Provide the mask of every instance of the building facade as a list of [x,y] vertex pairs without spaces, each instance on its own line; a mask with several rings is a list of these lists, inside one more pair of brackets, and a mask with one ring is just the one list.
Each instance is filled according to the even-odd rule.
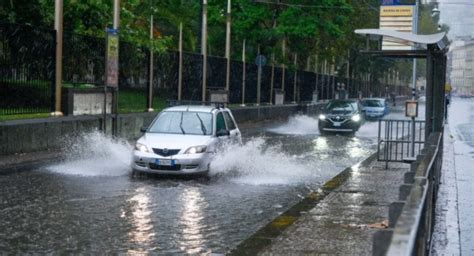
[[448,58],[450,58],[451,66],[448,70],[449,74],[449,80],[453,88],[458,95],[465,95],[474,96],[474,39],[463,41],[456,41],[453,45],[449,54]]

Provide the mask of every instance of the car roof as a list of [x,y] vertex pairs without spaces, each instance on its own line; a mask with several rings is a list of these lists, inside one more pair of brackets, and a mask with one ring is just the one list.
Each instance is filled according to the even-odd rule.
[[379,100],[384,101],[387,99],[383,98],[364,98],[361,100],[365,101],[363,100]]
[[331,99],[330,102],[357,102],[357,99]]
[[[218,109],[218,108],[214,106],[200,105],[181,105],[179,106],[175,106],[164,109],[163,111],[182,111],[201,112],[206,112],[211,113],[213,110]],[[227,110],[227,108],[221,108],[219,109],[223,109]]]

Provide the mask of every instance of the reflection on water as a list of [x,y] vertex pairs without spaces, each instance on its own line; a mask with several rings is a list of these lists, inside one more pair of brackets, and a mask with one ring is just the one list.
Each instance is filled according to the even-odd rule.
[[367,148],[364,148],[359,138],[353,138],[348,142],[347,147],[349,151],[350,152],[348,152],[351,157],[358,158],[362,157],[366,155],[367,155]]
[[313,148],[314,151],[319,152],[328,150],[328,146],[327,139],[326,137],[322,137],[320,136],[313,140],[314,147]]
[[[125,143],[117,143],[93,134],[78,146],[83,152],[72,152],[65,162],[54,167],[0,177],[0,251],[15,254],[132,254],[187,254],[196,255],[227,252],[311,191],[317,190],[324,181],[332,177],[345,168],[367,157],[375,148],[376,125],[365,128],[367,136],[319,136],[312,118],[299,116],[280,129],[256,138],[247,137],[244,145],[235,145],[217,154],[216,159],[212,166],[209,180],[190,180],[149,177],[131,178],[125,174],[129,172],[130,147]],[[298,132],[309,133],[303,136]]]
[[181,212],[180,221],[180,226],[182,226],[182,237],[179,241],[181,248],[181,250],[189,254],[197,254],[202,253],[206,250],[205,243],[206,242],[203,238],[203,227],[204,229],[203,220],[204,216],[202,211],[202,207],[206,207],[207,204],[201,194],[199,188],[195,187],[188,187],[184,189],[181,195],[181,200],[183,204],[183,208]]
[[[135,244],[137,248],[135,249],[129,249],[128,253],[134,254],[139,253],[144,253],[149,248],[155,237],[153,222],[151,216],[152,212],[150,209],[150,200],[148,192],[146,187],[141,187],[136,189],[136,193],[133,197],[128,200],[132,207],[131,212],[132,214],[131,219],[133,226],[129,233],[132,244]],[[122,218],[124,218],[126,214],[122,213]]]

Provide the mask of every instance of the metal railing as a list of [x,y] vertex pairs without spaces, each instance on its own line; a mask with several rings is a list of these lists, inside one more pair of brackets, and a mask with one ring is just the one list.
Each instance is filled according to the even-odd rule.
[[[15,24],[0,24],[0,115],[27,113],[50,112],[54,105],[55,31],[38,29],[34,27]],[[349,96],[353,98],[359,97],[359,92],[366,96],[382,96],[386,91],[402,93],[399,86],[384,84],[375,84],[373,80],[361,77],[350,79],[327,74],[322,74],[311,71],[286,67],[276,64],[269,63],[262,68],[261,89],[257,94],[258,67],[251,60],[244,65],[242,61],[232,60],[229,89],[229,104],[257,103],[257,95],[261,96],[259,102],[272,104],[274,91],[284,91],[285,102],[311,101],[314,93],[319,100],[332,99],[337,92],[336,88],[338,83],[347,83]],[[105,38],[81,35],[65,31],[64,35],[63,68],[63,82],[74,86],[82,84],[103,85],[105,68]],[[119,54],[119,88],[141,93],[145,99],[148,92],[147,87],[150,83],[150,48],[121,40]],[[179,52],[170,50],[162,53],[155,53],[153,60],[153,78],[152,83],[154,96],[169,99],[178,99],[178,80],[180,68]],[[183,51],[181,100],[201,100],[202,90],[202,75],[203,55]],[[207,87],[225,89],[226,58],[208,55]]]
[[388,247],[386,255],[429,255],[429,252],[434,225],[436,201],[440,182],[442,164],[443,148],[443,133],[432,133],[428,139],[426,149],[421,159],[417,164],[414,175],[413,183],[409,184],[404,184],[411,186],[411,190],[403,202],[403,206],[394,226],[393,232],[390,243]]
[[387,165],[389,162],[404,162],[419,154],[423,148],[425,140],[425,121],[415,121],[415,129],[413,129],[411,120],[386,120],[379,120],[378,137],[378,145],[377,149],[378,161],[385,161]]
[[15,24],[0,23],[0,115],[6,115],[23,114],[43,112],[50,112],[54,104],[54,93],[53,89],[55,58],[55,32],[52,30],[48,30]]

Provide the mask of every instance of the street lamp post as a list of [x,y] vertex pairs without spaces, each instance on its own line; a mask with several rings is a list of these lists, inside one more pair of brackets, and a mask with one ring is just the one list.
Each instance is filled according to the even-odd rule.
[[53,116],[62,116],[63,114],[61,111],[61,97],[62,75],[62,59],[63,37],[63,0],[55,0],[55,14],[54,27],[56,31],[56,48],[55,71],[55,90],[54,111],[50,114]]
[[[412,116],[411,119],[411,128],[410,149],[410,156],[411,160],[414,160],[415,156],[415,120],[416,116]],[[413,58],[412,89],[412,101],[416,101],[416,84],[417,78],[416,80],[417,71],[416,73],[417,65],[417,60]],[[418,33],[418,21],[419,5],[418,0],[416,0],[414,17],[413,28],[413,33],[416,34]]]

